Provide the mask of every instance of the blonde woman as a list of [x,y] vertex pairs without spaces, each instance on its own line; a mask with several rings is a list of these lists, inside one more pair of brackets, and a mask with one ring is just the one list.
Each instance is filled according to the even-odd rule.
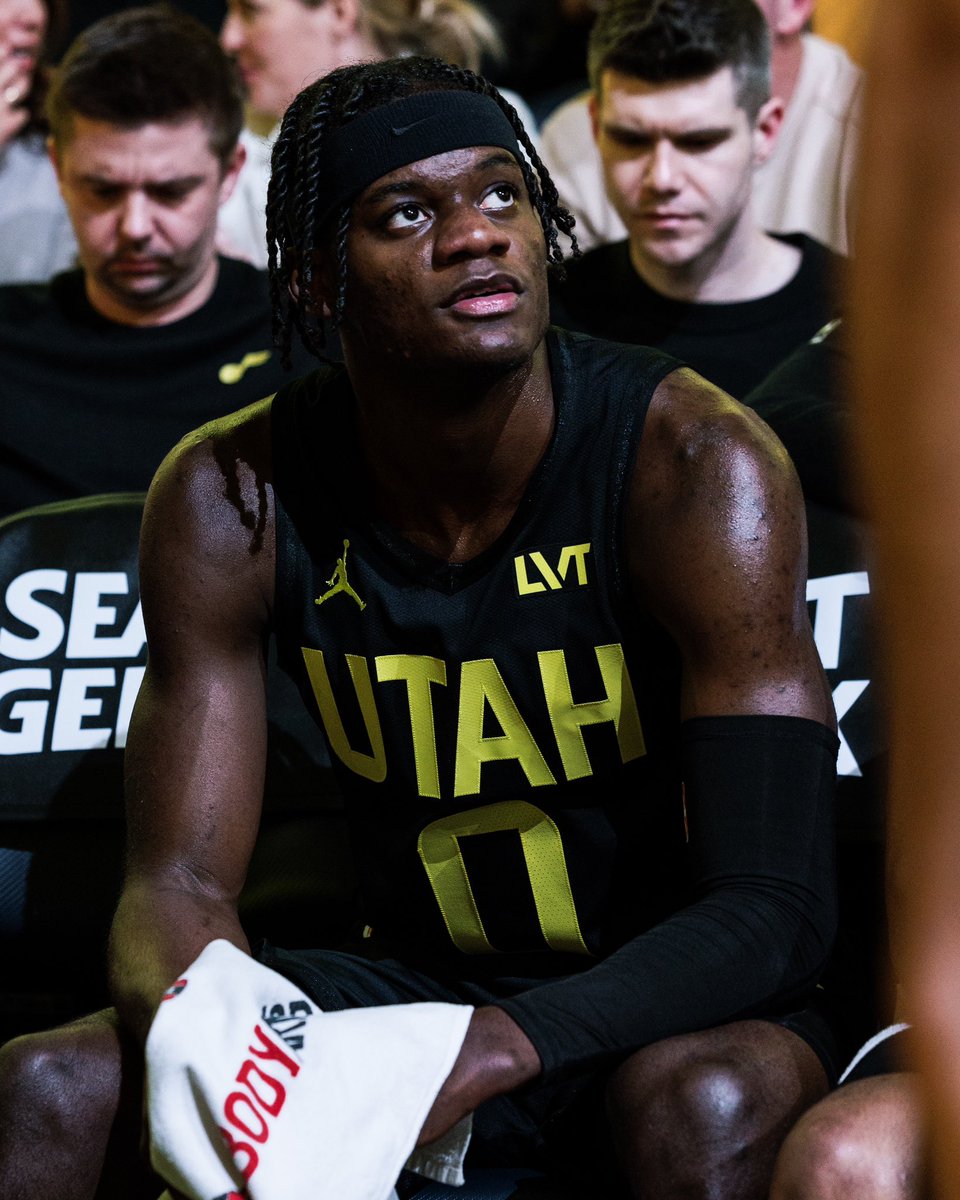
[[[248,93],[248,127],[242,136],[247,152],[247,162],[234,195],[221,211],[219,245],[224,253],[244,258],[262,267],[266,265],[265,206],[272,145],[277,125],[290,102],[303,87],[340,66],[413,54],[436,57],[476,71],[484,59],[502,58],[503,48],[495,26],[479,6],[465,0],[230,0],[220,37],[224,49],[235,57]],[[506,93],[531,135],[535,130],[535,119],[519,97]]]

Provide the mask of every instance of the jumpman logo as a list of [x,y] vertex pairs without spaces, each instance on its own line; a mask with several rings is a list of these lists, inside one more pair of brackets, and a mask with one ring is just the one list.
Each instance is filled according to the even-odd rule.
[[329,586],[327,591],[315,600],[315,605],[320,605],[336,594],[342,592],[354,599],[362,612],[366,605],[349,583],[347,578],[346,563],[347,552],[350,544],[348,539],[343,540],[343,556],[338,558],[334,572],[331,578],[326,581]]

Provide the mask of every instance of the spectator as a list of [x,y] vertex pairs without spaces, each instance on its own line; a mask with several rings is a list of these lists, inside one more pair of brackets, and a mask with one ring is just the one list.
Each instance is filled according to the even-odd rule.
[[626,240],[600,247],[567,264],[566,279],[554,285],[552,318],[557,324],[614,340],[650,344],[674,355],[738,398],[757,385],[781,360],[837,314],[832,285],[840,260],[808,235],[768,235],[757,221],[753,201],[754,174],[773,152],[783,117],[783,102],[770,95],[770,52],[767,26],[752,0],[625,0],[603,11],[592,29],[588,57],[592,93],[590,107],[608,195],[629,233]]
[[5,0],[0,6],[0,284],[46,279],[73,264],[76,250],[73,234],[46,150],[43,102],[48,80],[48,58],[64,23],[58,0]]
[[216,257],[214,245],[218,207],[231,191],[244,158],[236,140],[242,123],[242,90],[234,68],[211,32],[190,17],[154,7],[126,10],[95,24],[72,44],[48,100],[54,162],[78,243],[81,268],[57,275],[48,285],[12,285],[0,288],[0,367],[4,379],[0,424],[0,516],[34,504],[97,492],[145,489],[165,452],[189,429],[271,392],[287,377],[273,351],[266,277],[246,264]]
[[[843,255],[851,250],[848,219],[858,138],[862,74],[840,47],[804,31],[815,6],[815,0],[757,0],[772,32],[772,90],[785,104],[785,117],[776,148],[757,172],[755,196],[757,221],[769,232],[805,232]],[[583,249],[625,237],[625,226],[604,191],[602,169],[590,126],[587,94],[567,102],[545,123],[542,135],[543,155],[563,199],[577,219],[577,237]]]
[[[476,71],[483,57],[501,57],[503,52],[497,31],[480,6],[469,0],[337,0],[261,0],[256,4],[232,0],[220,34],[223,47],[236,57],[248,94],[249,126],[241,137],[249,157],[235,193],[221,212],[219,245],[226,253],[235,254],[261,267],[266,266],[265,206],[270,170],[270,156],[278,122],[301,87],[339,66],[415,53],[438,57]],[[517,96],[507,93],[529,131],[536,128],[528,109]]]

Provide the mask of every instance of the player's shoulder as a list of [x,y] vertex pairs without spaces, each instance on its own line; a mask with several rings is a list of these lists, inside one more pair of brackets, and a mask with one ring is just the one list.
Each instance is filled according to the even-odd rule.
[[229,455],[233,455],[259,473],[270,476],[270,440],[271,418],[274,395],[270,395],[231,413],[212,419],[184,436],[168,455],[164,465],[174,464],[181,470],[191,472],[208,470],[214,462],[218,464]]
[[733,493],[749,479],[760,485],[780,485],[792,489],[795,485],[795,472],[781,441],[758,415],[689,368],[679,368],[664,376],[651,399],[637,466],[638,474],[656,482],[654,487],[667,495],[679,492],[707,497]]
[[210,421],[187,435],[166,455],[155,476],[148,494],[144,521],[145,535],[161,529],[165,538],[170,531],[179,539],[184,553],[211,563],[240,553],[253,557],[272,544],[273,505],[272,501],[271,396],[226,416]]

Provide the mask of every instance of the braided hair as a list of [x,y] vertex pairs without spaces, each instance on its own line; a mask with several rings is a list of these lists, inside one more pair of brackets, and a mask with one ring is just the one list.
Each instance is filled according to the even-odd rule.
[[414,56],[341,67],[304,89],[289,106],[274,146],[266,212],[268,263],[275,340],[288,366],[294,328],[311,351],[321,357],[326,340],[323,319],[311,299],[317,253],[333,248],[336,273],[336,300],[331,322],[336,329],[343,320],[346,298],[346,247],[352,202],[346,202],[319,228],[317,215],[324,210],[322,160],[328,134],[362,114],[398,98],[423,92],[460,89],[492,98],[506,115],[527,158],[519,162],[527,191],[543,229],[548,265],[562,271],[563,254],[557,237],[560,231],[571,240],[574,255],[579,253],[573,232],[574,218],[560,202],[557,190],[512,106],[485,79],[471,71],[437,59]]

